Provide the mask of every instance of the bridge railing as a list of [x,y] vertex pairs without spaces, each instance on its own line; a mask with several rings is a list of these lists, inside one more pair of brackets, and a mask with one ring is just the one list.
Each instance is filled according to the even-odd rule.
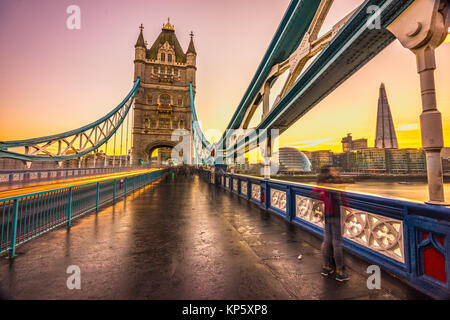
[[[442,299],[450,299],[450,208],[380,197],[327,188],[323,188],[332,193],[338,193],[346,199],[340,207],[341,213],[341,224],[344,248],[367,261],[395,274],[417,289],[435,298]],[[207,182],[213,183],[250,201],[300,227],[323,238],[324,225],[323,204],[312,192],[315,187],[277,180],[265,179],[250,176],[202,171],[201,174]]]
[[104,174],[120,172],[136,169],[136,167],[98,167],[96,168],[65,168],[43,169],[28,169],[24,170],[20,169],[6,170],[0,170],[0,186],[5,185],[46,181],[58,179],[64,179],[75,178],[99,174]]
[[55,228],[65,224],[70,227],[72,220],[86,213],[94,210],[98,211],[100,206],[109,202],[115,202],[118,198],[154,182],[162,177],[166,170],[156,170],[150,172],[88,183],[61,188],[0,199],[0,254],[9,251],[10,257],[14,257],[17,246]]

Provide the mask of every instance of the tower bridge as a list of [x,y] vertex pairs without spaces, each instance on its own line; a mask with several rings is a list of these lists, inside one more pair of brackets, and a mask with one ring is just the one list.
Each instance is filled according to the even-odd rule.
[[[0,142],[0,158],[16,160],[25,165],[21,172],[5,172],[2,181],[12,190],[0,191],[0,253],[13,259],[0,261],[0,284],[12,297],[35,298],[148,298],[300,299],[367,298],[406,299],[429,297],[447,300],[450,296],[450,212],[444,200],[442,166],[439,155],[443,145],[442,120],[437,107],[433,73],[436,68],[434,53],[447,36],[450,19],[448,0],[368,0],[341,20],[320,38],[319,33],[333,0],[314,1],[292,0],[257,70],[218,143],[209,143],[200,128],[195,108],[197,57],[193,32],[186,52],[181,46],[169,18],[153,43],[146,42],[142,23],[135,47],[133,87],[120,104],[105,116],[83,127],[59,134],[25,140]],[[343,243],[352,279],[349,286],[339,286],[319,276],[321,263],[320,241],[324,233],[324,205],[310,193],[313,187],[271,179],[269,169],[262,178],[234,174],[223,170],[223,164],[233,168],[239,153],[260,147],[264,148],[265,168],[270,167],[276,143],[272,130],[282,133],[396,39],[416,56],[424,111],[420,116],[423,146],[427,154],[429,202],[417,203],[354,193],[347,193],[348,202],[340,206]],[[62,261],[70,263],[75,260],[86,273],[87,291],[71,292],[57,289],[64,281],[56,270]],[[366,285],[366,267],[372,263],[380,266],[383,273],[383,290],[371,291]],[[177,156],[185,166],[148,168],[155,149],[160,149],[158,161]],[[386,135],[392,128],[383,94],[380,100],[380,129]],[[287,71],[288,75],[282,90],[272,106],[268,103],[273,84]],[[49,168],[45,174],[32,167],[38,163],[54,163],[60,180],[55,181]],[[262,119],[250,134],[245,133],[258,107],[262,109]],[[111,286],[97,274],[106,274],[118,279]],[[76,168],[63,168],[68,161],[77,161]],[[89,169],[82,166],[88,156],[91,160]],[[47,262],[45,271],[41,269],[42,256]],[[95,171],[100,167],[113,169],[105,172]],[[243,130],[244,134],[233,134],[232,130]],[[390,139],[395,149],[394,137],[390,133]]]

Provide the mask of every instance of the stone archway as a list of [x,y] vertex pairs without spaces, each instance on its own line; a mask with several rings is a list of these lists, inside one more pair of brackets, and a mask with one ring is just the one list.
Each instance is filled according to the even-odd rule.
[[[145,151],[147,158],[147,163],[151,164],[152,163],[152,159],[151,158],[152,154],[155,149],[159,149],[163,150],[162,152],[158,154],[158,158],[157,161],[159,165],[163,162],[170,158],[171,158],[171,154],[172,150],[177,144],[177,142],[175,141],[159,140],[160,141],[155,141],[150,143],[145,147]],[[162,153],[163,155],[160,154]]]

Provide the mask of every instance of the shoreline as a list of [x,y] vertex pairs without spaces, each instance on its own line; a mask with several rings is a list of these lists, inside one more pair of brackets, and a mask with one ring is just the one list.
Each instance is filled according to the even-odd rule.
[[[397,182],[399,183],[404,182],[408,183],[413,182],[420,182],[427,183],[427,175],[356,175],[342,174],[340,175],[343,179],[355,182],[360,182],[362,181],[367,182],[371,181],[390,182]],[[290,181],[301,182],[315,182],[317,178],[317,175],[273,175],[272,177],[275,179]],[[444,183],[450,183],[450,175],[444,175]]]

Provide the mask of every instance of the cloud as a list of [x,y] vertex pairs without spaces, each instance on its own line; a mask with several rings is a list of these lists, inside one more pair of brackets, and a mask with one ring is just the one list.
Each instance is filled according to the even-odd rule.
[[300,145],[313,144],[317,144],[333,140],[337,139],[339,138],[334,137],[332,138],[327,138],[315,140],[309,140],[297,142],[290,143],[289,145],[292,146]]
[[301,148],[309,148],[314,147],[320,145],[336,145],[340,143],[340,140],[338,141],[333,141],[331,140],[335,140],[340,138],[334,137],[332,138],[327,138],[315,140],[310,140],[298,142],[291,143],[287,145],[288,147]]
[[415,123],[414,124],[410,124],[402,125],[396,128],[397,131],[407,131],[418,130],[419,128],[419,124]]

